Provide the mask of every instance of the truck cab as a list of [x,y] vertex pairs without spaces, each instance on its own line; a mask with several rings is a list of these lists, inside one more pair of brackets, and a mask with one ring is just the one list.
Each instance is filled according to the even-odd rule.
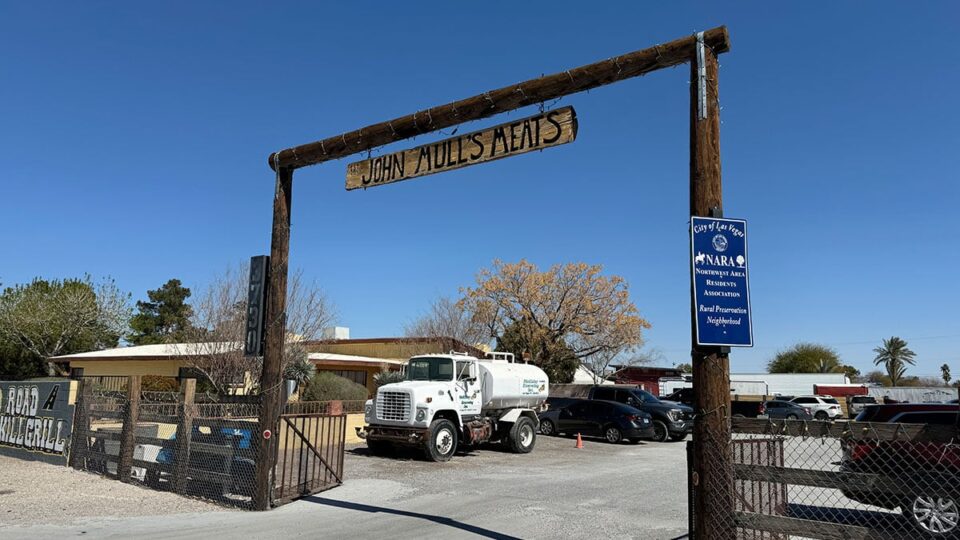
[[414,356],[407,363],[404,381],[381,386],[374,398],[365,404],[365,428],[358,428],[358,435],[366,439],[369,450],[375,454],[389,454],[394,444],[423,447],[427,458],[436,461],[446,461],[454,454],[458,446],[478,444],[489,441],[503,441],[515,451],[528,453],[533,447],[538,422],[535,410],[546,399],[548,379],[542,371],[534,366],[513,363],[511,358],[493,358],[479,359],[465,354],[452,353]]

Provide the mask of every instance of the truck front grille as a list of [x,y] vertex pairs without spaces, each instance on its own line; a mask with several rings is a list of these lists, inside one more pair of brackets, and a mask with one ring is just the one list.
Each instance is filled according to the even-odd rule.
[[376,415],[379,420],[398,421],[408,421],[410,417],[410,398],[409,394],[398,392],[381,392],[378,396],[376,403]]

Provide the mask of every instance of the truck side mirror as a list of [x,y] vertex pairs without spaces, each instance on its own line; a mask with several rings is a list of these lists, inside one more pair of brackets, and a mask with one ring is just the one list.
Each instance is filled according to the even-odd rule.
[[471,380],[476,381],[478,377],[477,368],[477,367],[476,363],[471,363],[470,365],[469,363],[468,374],[469,372],[468,378]]

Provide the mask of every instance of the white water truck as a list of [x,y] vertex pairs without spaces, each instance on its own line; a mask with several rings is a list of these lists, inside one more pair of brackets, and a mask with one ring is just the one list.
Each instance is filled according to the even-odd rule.
[[376,455],[389,455],[394,444],[423,448],[426,458],[433,461],[448,461],[460,446],[474,446],[487,442],[500,442],[515,453],[528,453],[534,448],[539,424],[536,412],[548,397],[548,376],[536,366],[513,362],[513,355],[508,353],[492,353],[482,360],[462,353],[416,355],[407,362],[404,381],[381,386],[373,400],[368,400],[365,405],[365,428],[357,428],[357,435],[365,439],[370,452]]

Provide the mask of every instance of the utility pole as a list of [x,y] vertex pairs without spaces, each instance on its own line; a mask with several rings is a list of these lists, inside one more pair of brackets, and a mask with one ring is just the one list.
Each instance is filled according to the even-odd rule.
[[277,457],[278,437],[273,436],[277,431],[282,406],[282,364],[286,327],[286,301],[290,229],[290,212],[292,191],[293,169],[278,167],[273,205],[273,219],[269,277],[265,307],[265,331],[262,373],[260,383],[261,396],[259,420],[260,433],[255,436],[258,445],[253,500],[254,510],[269,510],[272,497],[273,484],[271,477]]
[[[732,490],[729,412],[730,391],[728,347],[705,347],[696,345],[696,329],[692,327],[692,356],[693,382],[696,417],[693,434],[693,471],[691,476],[694,483],[694,538],[734,538],[732,518]],[[719,139],[720,129],[718,90],[718,62],[714,50],[703,41],[702,34],[698,36],[697,49],[691,60],[690,181],[690,216],[722,217],[722,189]],[[691,306],[692,324],[696,324],[696,302],[691,285]]]

